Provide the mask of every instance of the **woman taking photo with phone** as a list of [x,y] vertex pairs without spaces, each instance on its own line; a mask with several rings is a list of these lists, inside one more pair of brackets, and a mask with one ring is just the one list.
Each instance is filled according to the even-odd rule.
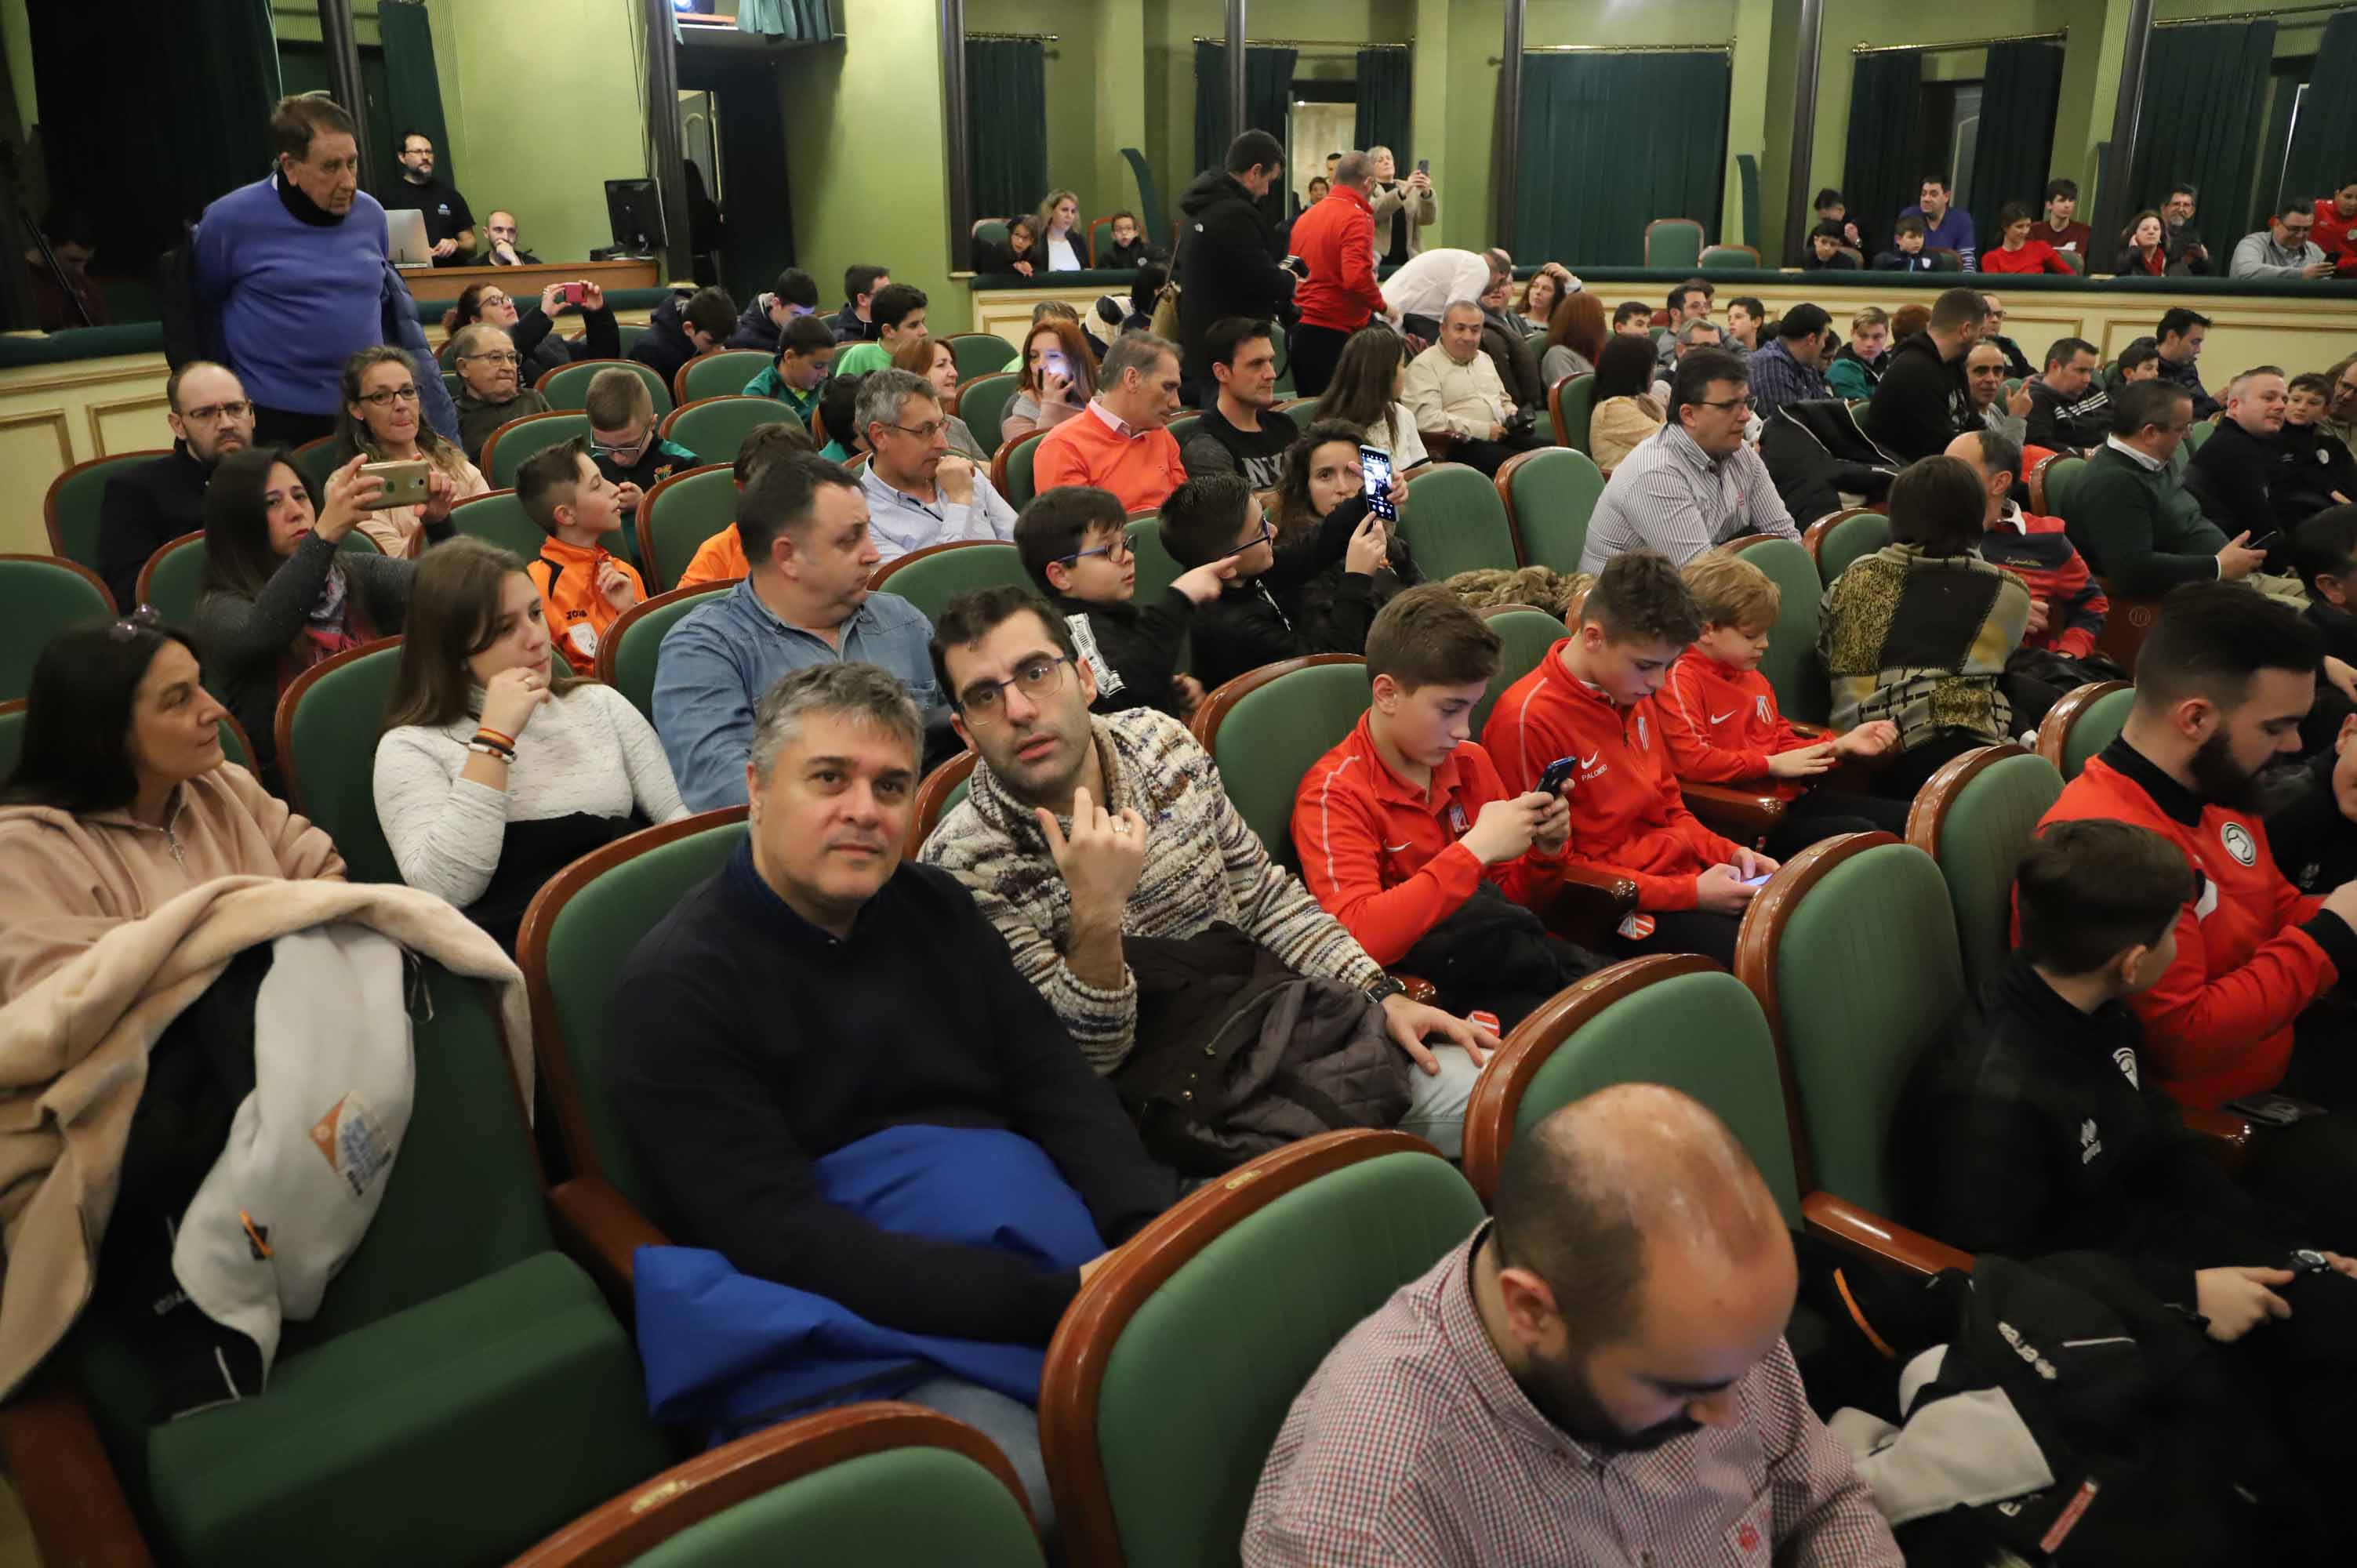
[[[550,371],[578,360],[622,358],[618,323],[598,285],[586,281],[548,284],[530,307],[522,309],[500,285],[489,283],[469,284],[443,318],[446,331],[453,339],[461,329],[479,321],[508,331],[520,356],[522,385],[528,389]],[[585,332],[577,343],[554,331],[554,317],[567,309],[578,309]]]
[[615,688],[576,677],[554,650],[540,595],[516,556],[476,540],[458,540],[430,553],[417,567],[400,658],[374,761],[373,789],[378,818],[404,882],[454,903],[511,952],[525,908],[545,882],[571,861],[639,827],[688,815],[651,725]]
[[386,556],[411,560],[423,553],[429,537],[447,538],[449,510],[456,502],[489,492],[487,480],[458,446],[427,426],[423,417],[415,364],[403,349],[379,345],[355,352],[342,370],[343,406],[339,426],[337,451],[339,462],[359,456],[368,464],[420,463],[425,465],[424,499],[381,505],[362,514],[358,526]]
[[1096,360],[1076,322],[1051,317],[1035,323],[1026,341],[1025,362],[1017,391],[1002,416],[1001,443],[1053,428],[1082,410],[1093,396]]
[[[1329,620],[1351,564],[1347,554],[1349,536],[1365,523],[1382,530],[1384,546],[1381,562],[1368,575],[1371,616],[1400,591],[1423,580],[1394,519],[1383,519],[1369,506],[1359,432],[1345,422],[1318,420],[1287,452],[1270,514],[1277,567],[1263,580],[1276,593],[1280,608],[1298,624],[1316,628]],[[1394,476],[1384,494],[1394,514],[1404,514],[1408,501],[1407,488]],[[1302,572],[1297,564],[1323,563]]]
[[382,496],[382,479],[361,473],[365,458],[357,456],[330,474],[317,510],[285,449],[265,447],[235,453],[217,466],[206,497],[203,569],[193,628],[216,684],[254,749],[257,773],[277,793],[274,721],[281,692],[301,671],[335,654],[401,630],[414,563],[341,549],[343,540]]

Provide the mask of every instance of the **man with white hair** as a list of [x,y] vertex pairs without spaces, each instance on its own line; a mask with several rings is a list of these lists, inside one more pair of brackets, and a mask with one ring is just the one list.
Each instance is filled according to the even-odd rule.
[[872,456],[860,480],[868,500],[871,537],[880,564],[931,545],[960,541],[1012,541],[1017,512],[971,461],[949,454],[946,420],[936,391],[925,380],[903,370],[888,369],[870,372],[861,385],[856,417]]

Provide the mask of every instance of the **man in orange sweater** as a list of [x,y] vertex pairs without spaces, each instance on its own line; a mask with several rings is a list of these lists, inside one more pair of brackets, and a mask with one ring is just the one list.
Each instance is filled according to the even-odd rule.
[[1637,549],[1616,556],[1604,568],[1582,606],[1580,626],[1501,697],[1487,724],[1482,742],[1507,789],[1531,790],[1552,763],[1569,757],[1573,768],[1562,788],[1570,803],[1569,865],[1630,877],[1638,886],[1638,911],[1623,922],[1616,938],[1624,956],[1653,952],[1699,952],[1731,968],[1739,918],[1778,861],[1712,833],[1685,807],[1673,773],[1656,695],[1670,668],[1702,628],[1702,619],[1676,566],[1659,553]]
[[1368,154],[1355,150],[1342,156],[1334,168],[1329,193],[1294,222],[1290,246],[1309,270],[1294,295],[1300,319],[1291,336],[1290,362],[1298,396],[1317,397],[1326,391],[1348,338],[1387,309],[1374,270],[1374,223],[1367,190],[1372,173]]
[[1717,548],[1689,561],[1683,575],[1704,624],[1702,632],[1672,668],[1656,703],[1674,776],[1681,780],[1741,787],[1773,794],[1786,805],[1765,846],[1780,861],[1823,838],[1877,829],[1905,836],[1910,803],[1863,793],[1831,793],[1817,783],[1845,758],[1867,759],[1891,751],[1899,736],[1889,721],[1871,721],[1835,737],[1805,736],[1782,716],[1769,680],[1759,672],[1781,605],[1781,591],[1772,578],[1735,552]]
[[1155,510],[1188,477],[1178,446],[1167,426],[1179,406],[1180,360],[1176,345],[1144,331],[1116,337],[1099,369],[1098,392],[1082,416],[1066,419],[1040,440],[1034,456],[1034,494],[1064,485],[1092,486],[1112,491],[1129,513]]
[[[2043,821],[2106,818],[2148,828],[2175,843],[2199,875],[2199,890],[2175,925],[2176,957],[2157,984],[2128,1001],[2145,1026],[2149,1060],[2168,1090],[2185,1105],[2213,1108],[2236,1097],[2271,1090],[2357,1112],[2357,1047],[2345,1011],[2310,1006],[2357,967],[2357,881],[2344,883],[2322,898],[2302,897],[2276,866],[2256,803],[2256,777],[2271,761],[2299,750],[2299,723],[2313,703],[2322,639],[2293,607],[2233,583],[2190,585],[2172,592],[2139,655],[2136,703],[2119,736],[2068,785]],[[2332,772],[2330,788],[2344,817],[2357,808],[2357,746],[2350,746]]]
[[622,526],[620,491],[597,466],[583,437],[545,450],[527,460],[517,473],[517,496],[528,515],[549,535],[539,554],[525,569],[543,598],[545,621],[561,654],[577,674],[594,673],[600,638],[622,612],[645,599],[644,586],[636,569],[609,553],[603,543]]

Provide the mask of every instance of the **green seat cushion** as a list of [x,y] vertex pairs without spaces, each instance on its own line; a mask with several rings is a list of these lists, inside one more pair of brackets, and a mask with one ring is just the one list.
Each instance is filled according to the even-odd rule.
[[1563,418],[1562,444],[1585,455],[1588,454],[1594,403],[1595,379],[1593,372],[1572,377],[1563,385],[1559,399]]
[[1099,1450],[1129,1568],[1187,1568],[1234,1560],[1242,1529],[1266,1454],[1295,1397],[1328,1353],[1355,1325],[1467,1237],[1482,1219],[1479,1199],[1453,1166],[1429,1154],[1395,1154],[1343,1167],[1269,1203],[1209,1243],[1147,1299],[1125,1326],[1108,1359],[1097,1404]]
[[1348,736],[1370,703],[1370,686],[1364,662],[1355,661],[1298,670],[1252,691],[1227,711],[1214,735],[1213,754],[1226,791],[1243,819],[1278,861],[1291,865],[1295,859],[1290,826],[1295,797],[1302,779],[1319,757]]
[[635,373],[648,388],[656,419],[660,419],[673,411],[673,391],[657,371],[640,361],[624,359],[576,361],[549,372],[536,388],[553,411],[576,411],[584,409],[589,386],[597,375],[609,369],[621,368]]
[[1022,564],[1019,551],[1011,543],[986,542],[963,544],[917,559],[885,578],[880,589],[910,602],[931,620],[938,620],[948,602],[955,596],[973,589],[997,585],[1029,586],[1031,582]]
[[350,881],[400,883],[402,876],[377,817],[373,789],[373,761],[386,703],[399,663],[400,648],[390,646],[351,660],[312,682],[294,707],[288,732],[289,746],[281,764],[293,774],[305,814],[329,834],[345,861]]
[[[1517,464],[1510,481],[1513,503],[1512,526],[1518,534],[1523,561],[1565,574],[1577,573],[1591,513],[1604,489],[1605,479],[1587,452],[1566,446],[1536,452]],[[1566,406],[1568,413],[1570,388],[1566,389]]]
[[1512,528],[1491,479],[1472,467],[1445,463],[1429,468],[1407,480],[1408,503],[1402,510],[1400,528],[1419,569],[1428,580],[1440,581],[1461,572],[1484,568],[1512,570],[1518,566]]
[[451,509],[448,521],[460,535],[477,539],[512,553],[527,564],[538,556],[548,536],[526,512],[515,490],[496,490],[459,502]]
[[1855,560],[1876,553],[1889,542],[1889,525],[1887,516],[1863,512],[1845,519],[1829,530],[1820,542],[1818,560],[1821,583],[1830,585]]
[[1045,1561],[1039,1543],[1021,1507],[996,1477],[969,1458],[942,1448],[909,1446],[864,1455],[836,1464],[757,1495],[679,1532],[635,1559],[635,1568],[714,1568],[757,1563],[960,1564],[962,1568],[1035,1568]]
[[1470,734],[1480,738],[1494,704],[1513,683],[1537,667],[1555,643],[1568,635],[1565,623],[1537,608],[1515,608],[1485,617],[1489,628],[1500,637],[1501,644],[1499,665],[1470,717]]
[[1007,455],[1006,499],[1018,510],[1036,496],[1035,472],[1037,450],[1046,432],[1037,432],[1022,439]]
[[76,466],[53,480],[46,499],[46,511],[54,521],[57,538],[53,545],[62,555],[96,572],[100,570],[98,535],[104,492],[111,477],[168,455],[168,449],[151,449],[125,453]]
[[960,333],[948,338],[960,380],[967,380],[1001,371],[1015,360],[1018,352],[1016,345],[995,333]]
[[81,622],[105,618],[111,612],[105,589],[63,563],[46,559],[0,560],[0,702],[27,696],[35,663],[43,647],[61,629]]
[[539,451],[580,437],[587,437],[590,432],[587,413],[554,411],[523,417],[514,428],[493,432],[497,439],[489,443],[489,462],[479,465],[494,489],[513,489],[520,467]]
[[[714,352],[689,361],[679,377],[684,403],[728,393],[741,393],[746,385],[773,363],[774,356],[762,349],[737,349]],[[659,408],[667,413],[671,405],[668,396]]]
[[1127,535],[1135,558],[1136,567],[1132,601],[1142,607],[1155,603],[1186,569],[1170,555],[1161,542],[1159,518],[1143,518],[1127,524]]
[[684,471],[660,484],[647,501],[646,546],[640,553],[653,556],[640,561],[650,595],[670,589],[706,540],[728,528],[734,522],[737,501],[733,467],[713,465],[700,471]]
[[615,648],[614,685],[652,723],[651,697],[658,670],[660,646],[665,635],[680,619],[706,602],[711,596],[732,591],[735,582],[699,585],[703,592],[686,593],[679,600],[652,608],[631,621]]
[[778,400],[731,394],[682,408],[667,423],[662,433],[665,438],[713,461],[733,463],[746,437],[756,428],[776,423],[803,424],[792,409]]
[[[965,421],[980,446],[994,454],[1003,439],[1001,432],[1005,411],[1019,389],[1019,377],[1012,371],[1002,371],[980,377],[959,391],[958,416]],[[965,374],[961,361],[961,375]]]
[[2089,759],[2098,755],[2118,736],[2134,704],[2135,692],[2133,686],[2105,695],[2083,710],[2066,736],[2062,775],[2066,779],[2077,778]]
[[1769,648],[1759,667],[1772,686],[1780,712],[1788,719],[1822,725],[1830,716],[1830,684],[1817,649],[1819,616],[1824,588],[1816,563],[1803,545],[1788,540],[1771,539],[1743,551],[1742,558],[1761,569],[1777,583],[1781,596],[1778,617],[1772,628]]
[[2016,869],[2040,820],[2059,796],[2064,782],[2050,763],[2034,754],[2005,758],[1980,770],[1951,805],[1943,823],[1937,847],[1938,866],[1949,888],[1958,927],[1966,984],[1977,994],[2004,969],[2010,954],[2011,894]]
[[[195,1566],[282,1563],[496,1564],[666,1463],[663,1441],[645,1414],[640,1372],[628,1338],[587,1273],[560,1253],[544,1252],[426,1303],[280,1360],[263,1396],[143,1430],[100,1394],[114,1442],[142,1447],[153,1519],[179,1558]],[[92,1391],[120,1388],[120,1379],[91,1367]]]

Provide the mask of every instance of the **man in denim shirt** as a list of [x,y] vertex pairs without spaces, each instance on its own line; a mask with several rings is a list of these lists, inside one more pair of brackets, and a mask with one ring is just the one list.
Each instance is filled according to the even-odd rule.
[[653,696],[655,725],[683,800],[696,811],[747,803],[746,768],[758,703],[771,684],[787,672],[821,663],[861,661],[880,666],[901,681],[932,727],[943,715],[928,650],[932,629],[926,617],[904,599],[866,588],[879,554],[870,539],[868,502],[856,476],[812,454],[794,454],[763,468],[740,499],[737,523],[751,572],[745,580],[683,618],[663,639]]

